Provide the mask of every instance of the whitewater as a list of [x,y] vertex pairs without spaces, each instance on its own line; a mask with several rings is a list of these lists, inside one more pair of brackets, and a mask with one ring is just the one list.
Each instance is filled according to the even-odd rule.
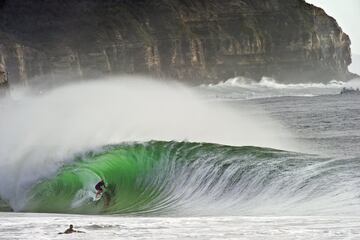
[[[239,77],[216,85],[204,85],[192,88],[168,81],[164,82],[142,77],[121,76],[94,81],[86,81],[43,91],[13,89],[11,95],[0,100],[0,179],[1,183],[0,192],[0,239],[63,239],[67,236],[56,234],[71,224],[87,233],[70,236],[74,239],[189,239],[195,237],[199,239],[330,239],[356,238],[359,234],[360,218],[360,150],[359,95],[338,95],[342,87],[359,87],[360,81],[294,84],[279,83],[266,77],[259,82]],[[101,179],[105,179],[108,187],[102,199],[94,203],[94,185]]]

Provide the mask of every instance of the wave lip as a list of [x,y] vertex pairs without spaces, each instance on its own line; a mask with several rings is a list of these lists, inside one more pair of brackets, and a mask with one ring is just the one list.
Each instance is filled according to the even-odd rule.
[[[108,146],[101,152],[89,153],[76,159],[73,163],[65,166],[54,177],[44,180],[32,188],[28,195],[27,203],[23,211],[95,214],[113,214],[190,215],[276,215],[293,214],[302,215],[343,214],[360,214],[360,204],[358,196],[355,196],[358,191],[360,181],[356,175],[360,167],[358,160],[337,160],[323,159],[312,156],[259,147],[236,147],[213,144],[182,142],[153,142]],[[78,191],[94,191],[93,187],[101,177],[109,184],[107,195],[97,202],[84,198],[80,204],[74,205],[78,198]],[[339,176],[347,176],[343,181],[339,181]]]

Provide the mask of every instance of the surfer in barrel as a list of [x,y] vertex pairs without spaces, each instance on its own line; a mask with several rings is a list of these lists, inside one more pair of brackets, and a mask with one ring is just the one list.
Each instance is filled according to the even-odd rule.
[[97,197],[100,195],[104,192],[104,188],[106,188],[106,187],[105,183],[103,179],[100,180],[102,181],[99,181],[95,186],[96,191],[97,189],[96,196]]

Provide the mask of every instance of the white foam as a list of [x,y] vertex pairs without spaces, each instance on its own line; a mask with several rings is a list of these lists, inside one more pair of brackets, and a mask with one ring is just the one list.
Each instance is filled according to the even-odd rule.
[[276,80],[272,78],[264,77],[259,81],[256,81],[242,77],[235,77],[237,78],[232,78],[224,82],[220,82],[219,84],[213,85],[209,85],[213,87],[216,86],[227,86],[240,87],[249,88],[264,87],[276,89],[295,89],[318,88],[339,88],[343,87],[347,85],[348,84],[342,81],[332,80],[327,83],[328,84],[320,83],[280,83],[276,81]]
[[73,208],[77,208],[82,206],[83,204],[88,202],[95,201],[99,200],[99,199],[93,191],[83,189],[79,189],[75,195],[75,196],[71,204],[72,209]]
[[216,98],[229,99],[246,99],[265,98],[287,96],[297,96],[308,97],[332,94],[339,94],[342,88],[360,88],[360,79],[356,79],[346,82],[334,80],[330,81],[327,83],[282,83],[278,82],[274,79],[266,77],[262,78],[261,81],[254,81],[254,80],[242,77],[237,77],[217,84],[203,85],[199,88],[207,93],[210,92],[210,97],[215,94]]
[[[288,239],[309,240],[350,239],[358,239],[360,234],[360,217],[356,216],[256,216],[234,217],[230,216],[212,217],[152,217],[96,216],[76,215],[54,214],[38,214],[0,213],[0,230],[2,239],[20,239],[24,240],[43,239],[105,239],[109,240],[126,239],[155,239],[159,240],[180,239],[188,240],[195,239],[199,240],[218,239],[253,239],[284,240]],[[57,235],[65,230],[70,224],[74,224],[74,229],[86,232],[67,235]]]

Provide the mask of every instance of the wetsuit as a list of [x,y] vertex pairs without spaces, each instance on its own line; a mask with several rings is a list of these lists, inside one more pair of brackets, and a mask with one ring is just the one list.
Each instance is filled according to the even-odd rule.
[[96,184],[95,189],[99,191],[103,191],[103,187],[105,187],[105,185],[104,181],[101,181]]

